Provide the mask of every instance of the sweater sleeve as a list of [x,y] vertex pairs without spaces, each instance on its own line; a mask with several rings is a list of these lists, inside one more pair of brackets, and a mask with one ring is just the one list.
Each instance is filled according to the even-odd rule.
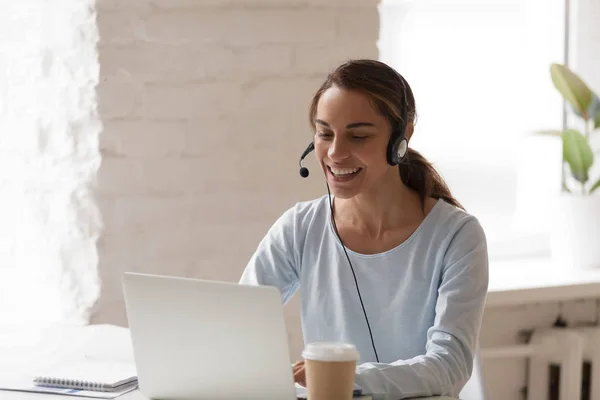
[[242,274],[239,284],[275,286],[279,289],[285,303],[293,296],[299,285],[298,265],[300,265],[298,253],[295,249],[295,212],[292,207],[284,213],[271,227],[260,242]]
[[475,218],[471,218],[457,232],[451,241],[443,258],[444,265],[438,291],[434,323],[428,330],[425,354],[409,359],[396,361],[389,364],[379,363],[365,363],[357,366],[356,383],[366,392],[385,399],[394,400],[412,397],[443,395],[457,397],[471,375],[485,303],[488,286],[488,255],[485,235],[479,223]]

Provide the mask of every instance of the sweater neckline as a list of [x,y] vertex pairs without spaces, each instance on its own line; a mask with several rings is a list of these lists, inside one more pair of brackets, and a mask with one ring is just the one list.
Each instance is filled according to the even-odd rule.
[[[430,222],[439,211],[444,203],[444,199],[439,198],[434,206],[408,238],[396,246],[383,252],[371,254],[359,253],[349,248],[343,244],[337,234],[333,225],[331,209],[329,203],[328,195],[325,195],[327,220],[330,233],[334,235],[335,239],[339,245],[344,247],[348,253],[358,257],[367,258],[374,258],[386,256],[407,246]],[[331,200],[333,204],[334,196],[331,194]]]

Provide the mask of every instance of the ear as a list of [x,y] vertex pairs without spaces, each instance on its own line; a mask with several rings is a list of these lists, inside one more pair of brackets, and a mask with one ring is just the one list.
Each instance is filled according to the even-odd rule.
[[411,121],[411,123],[408,123],[406,129],[406,137],[408,141],[410,141],[413,133],[414,131],[414,125]]

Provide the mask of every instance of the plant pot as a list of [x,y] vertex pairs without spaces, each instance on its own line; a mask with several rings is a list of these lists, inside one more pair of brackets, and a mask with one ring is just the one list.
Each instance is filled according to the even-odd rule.
[[596,194],[590,195],[575,195],[561,192],[552,206],[554,222],[550,224],[551,251],[553,260],[561,266],[579,269],[600,268],[600,195]]

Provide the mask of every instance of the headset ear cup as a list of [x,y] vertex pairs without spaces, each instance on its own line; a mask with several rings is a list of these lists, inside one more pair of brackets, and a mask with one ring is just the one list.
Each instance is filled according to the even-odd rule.
[[398,140],[394,140],[396,141],[389,141],[388,144],[386,157],[387,155],[387,161],[389,165],[393,166],[397,165],[396,154],[397,156],[397,148]]
[[404,159],[408,151],[408,140],[405,138],[401,138],[398,140],[399,144],[397,146],[396,156],[397,162],[398,164],[402,162]]
[[401,163],[404,159],[408,151],[408,141],[405,137],[401,136],[394,141],[388,144],[387,154],[387,158],[388,162],[391,166],[395,166]]

